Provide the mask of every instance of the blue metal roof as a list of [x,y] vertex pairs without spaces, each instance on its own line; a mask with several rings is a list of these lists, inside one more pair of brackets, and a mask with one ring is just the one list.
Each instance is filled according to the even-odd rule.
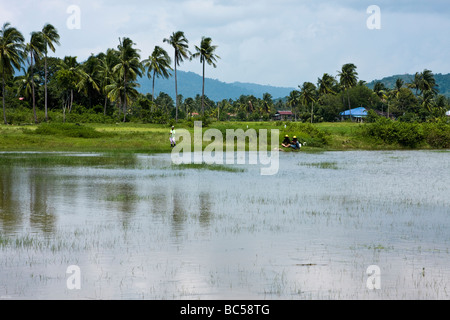
[[340,113],[341,116],[350,116],[350,110],[351,112],[351,116],[354,117],[365,117],[368,115],[367,111],[364,107],[361,107],[357,108],[345,111]]

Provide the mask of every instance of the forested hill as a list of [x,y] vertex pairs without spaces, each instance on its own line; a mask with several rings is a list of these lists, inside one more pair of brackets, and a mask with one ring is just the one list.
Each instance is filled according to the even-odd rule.
[[[264,93],[271,93],[273,100],[283,99],[289,95],[293,90],[298,90],[298,88],[279,87],[240,82],[226,83],[215,79],[205,78],[205,94],[210,99],[214,101],[220,101],[224,99],[231,99],[236,100],[242,95],[252,95],[258,98],[262,98]],[[197,94],[201,95],[202,91],[202,76],[192,72],[186,72],[177,70],[178,82],[178,92],[185,98],[191,97],[194,98]],[[168,79],[157,78],[155,82],[155,95],[157,96],[161,92],[168,93],[174,100],[175,96],[175,82],[173,76]],[[412,82],[414,75],[406,74],[402,75],[395,75],[372,81],[366,84],[372,90],[375,83],[379,81],[389,88],[393,88],[397,79],[400,78],[406,83]],[[438,88],[440,94],[450,97],[450,74],[442,74],[438,73],[434,75]],[[144,94],[152,92],[152,80],[145,77],[139,80],[140,86],[139,91]]]
[[[230,83],[226,83],[215,79],[205,78],[205,95],[210,99],[214,101],[220,101],[224,99],[231,99],[236,100],[242,95],[252,95],[258,98],[262,98],[265,93],[271,94],[273,99],[283,98],[289,95],[295,88],[286,88],[238,82]],[[177,70],[178,88],[178,94],[180,94],[185,98],[191,97],[194,98],[197,94],[202,95],[202,76],[192,72],[185,72]],[[169,94],[174,100],[175,96],[175,84],[174,75],[168,79],[157,78],[155,82],[155,96],[159,96],[159,92],[163,92]],[[139,80],[140,86],[139,91],[144,94],[148,93],[152,93],[152,80],[145,77]]]
[[[366,85],[372,90],[376,82],[380,82],[384,84],[388,88],[392,89],[395,85],[396,80],[399,78],[403,80],[405,84],[413,81],[415,75],[406,74],[402,75],[395,75],[384,78],[380,80],[374,80]],[[442,74],[438,73],[433,75],[438,86],[439,93],[447,97],[450,97],[450,74]]]

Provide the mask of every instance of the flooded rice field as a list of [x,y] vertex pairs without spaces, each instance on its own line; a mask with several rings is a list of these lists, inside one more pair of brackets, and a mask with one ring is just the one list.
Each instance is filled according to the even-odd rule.
[[419,151],[351,151],[315,153],[280,153],[278,175],[262,176],[257,165],[179,166],[172,165],[170,155],[43,153],[0,153],[0,299],[288,299],[450,299],[450,152]]

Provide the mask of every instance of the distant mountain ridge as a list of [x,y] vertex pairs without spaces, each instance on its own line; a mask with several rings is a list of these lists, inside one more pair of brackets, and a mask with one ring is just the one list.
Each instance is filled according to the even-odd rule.
[[[205,78],[205,95],[210,99],[217,102],[226,99],[231,99],[236,100],[242,95],[252,95],[258,98],[262,98],[265,93],[271,94],[274,100],[282,99],[283,101],[294,90],[298,90],[298,88],[280,87],[238,82],[228,83],[215,79]],[[177,70],[178,82],[178,93],[185,98],[189,97],[194,98],[197,94],[201,95],[202,91],[202,76],[192,72],[188,72]],[[161,91],[175,99],[175,85],[173,76],[168,79],[157,78],[155,82],[155,94],[157,97]],[[408,74],[388,76],[378,80],[374,80],[365,84],[372,90],[376,82],[382,82],[387,88],[393,88],[398,77],[403,80],[405,84],[410,82],[414,79],[414,75]],[[438,87],[439,93],[450,98],[450,74],[444,74],[436,73],[434,75]],[[139,79],[140,86],[139,92],[146,94],[152,92],[152,79],[148,79],[147,76]]]
[[[402,75],[396,75],[385,77],[380,80],[374,80],[366,84],[370,89],[374,88],[375,83],[379,82],[383,83],[386,87],[391,89],[394,88],[396,80],[400,78],[404,81],[405,85],[413,81],[415,75],[407,74]],[[439,93],[447,97],[450,97],[450,73],[446,74],[436,73],[434,77],[438,86]]]
[[[262,98],[265,93],[271,94],[274,99],[281,99],[289,95],[295,88],[278,87],[267,85],[261,85],[257,84],[236,82],[232,83],[226,83],[215,79],[205,78],[205,95],[210,99],[217,102],[226,99],[231,99],[236,100],[242,95],[252,95],[258,98]],[[189,97],[194,98],[197,94],[202,95],[202,76],[192,72],[186,72],[177,70],[178,90],[178,94],[180,94],[185,98]],[[175,99],[175,82],[173,76],[168,79],[157,78],[155,81],[155,96],[158,96],[161,91]],[[141,86],[138,90],[143,94],[152,93],[152,80],[146,77],[138,79]]]

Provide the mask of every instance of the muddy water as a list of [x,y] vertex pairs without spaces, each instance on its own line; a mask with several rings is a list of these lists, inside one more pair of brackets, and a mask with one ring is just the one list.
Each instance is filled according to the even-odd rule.
[[[450,152],[416,151],[370,152],[280,153],[279,173],[273,176],[261,176],[257,165],[240,165],[236,171],[224,171],[222,167],[192,168],[172,167],[170,155],[129,155],[10,153],[0,153],[0,299],[448,299],[450,294]],[[379,273],[366,272],[371,265],[379,266]],[[78,272],[68,271],[69,266],[78,266]]]

